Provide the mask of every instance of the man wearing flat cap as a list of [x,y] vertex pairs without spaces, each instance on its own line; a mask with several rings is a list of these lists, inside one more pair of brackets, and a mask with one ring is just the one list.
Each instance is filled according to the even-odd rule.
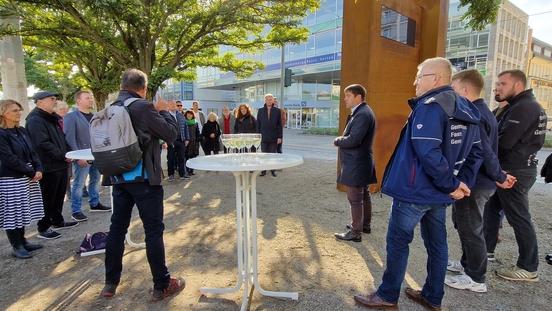
[[54,112],[54,106],[56,105],[58,94],[45,91],[36,93],[33,98],[37,106],[29,113],[26,119],[26,127],[30,137],[33,147],[38,154],[44,169],[43,178],[40,182],[40,185],[43,198],[45,216],[38,223],[38,237],[45,239],[56,239],[62,235],[51,229],[63,229],[76,226],[79,223],[71,221],[65,221],[62,215],[63,202],[68,181],[68,176],[67,171],[70,160],[64,156],[70,149],[66,141],[61,125],[61,117]]

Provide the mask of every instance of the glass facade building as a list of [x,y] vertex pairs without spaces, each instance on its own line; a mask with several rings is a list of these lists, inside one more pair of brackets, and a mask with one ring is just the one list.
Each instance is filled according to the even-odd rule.
[[[279,98],[288,112],[288,127],[293,128],[320,127],[337,127],[340,90],[340,84],[343,0],[321,0],[320,8],[304,18],[303,25],[309,29],[310,33],[307,40],[299,44],[287,44],[284,48],[284,67],[292,69],[293,77],[291,86],[285,88],[283,101]],[[264,104],[264,94],[271,93],[280,98],[281,55],[283,51],[279,48],[269,47],[261,53],[255,54],[238,54],[237,58],[248,59],[253,59],[261,62],[265,65],[264,69],[256,71],[251,77],[240,79],[230,72],[223,72],[215,68],[198,68],[197,88],[204,90],[226,90],[235,92],[235,99],[229,106],[233,107],[241,103],[246,103],[256,110]],[[221,54],[232,49],[221,47]]]
[[170,100],[178,100],[182,101],[187,100],[194,100],[194,86],[193,82],[181,81],[176,81],[171,79],[165,82],[165,86],[157,91],[157,95],[165,99]]

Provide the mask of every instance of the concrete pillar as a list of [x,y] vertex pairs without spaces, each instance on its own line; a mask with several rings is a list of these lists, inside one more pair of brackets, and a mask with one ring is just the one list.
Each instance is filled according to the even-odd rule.
[[[27,87],[22,46],[22,41],[20,36],[11,36],[0,39],[0,70],[2,83],[3,99],[12,99],[18,101],[23,107],[24,111],[23,116],[23,121],[29,111],[27,92]],[[19,17],[0,17],[0,24],[5,25],[10,25],[19,29],[20,25]]]

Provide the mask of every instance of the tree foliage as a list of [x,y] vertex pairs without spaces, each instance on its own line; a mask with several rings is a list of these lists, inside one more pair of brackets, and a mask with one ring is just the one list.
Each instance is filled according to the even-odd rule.
[[503,0],[460,0],[459,5],[461,7],[467,7],[467,11],[462,18],[463,20],[467,21],[467,25],[471,28],[475,30],[483,30],[486,26],[495,22],[497,17],[498,11]]
[[33,49],[29,49],[24,56],[25,72],[27,79],[29,85],[33,85],[39,89],[52,91],[60,94],[62,100],[66,101],[86,83],[73,69],[73,64],[59,60],[54,55]]
[[[154,94],[163,81],[169,78],[189,77],[197,66],[211,66],[234,72],[239,76],[246,76],[263,67],[262,63],[251,60],[240,60],[232,53],[219,54],[219,46],[236,47],[238,52],[254,53],[270,45],[279,45],[283,42],[298,42],[307,38],[308,30],[301,25],[302,19],[319,5],[319,0],[138,0],[26,0],[20,1],[0,0],[0,9],[4,14],[19,15],[22,19],[21,30],[0,29],[0,35],[13,34],[21,35],[26,45],[53,49],[82,68],[82,76],[91,75],[97,66],[86,66],[85,62],[92,65],[92,58],[97,58],[97,62],[104,65],[104,71],[114,70],[120,75],[122,68],[136,67],[148,74],[150,95]],[[103,88],[103,80],[97,80]],[[82,60],[83,64],[78,64],[77,60]]]

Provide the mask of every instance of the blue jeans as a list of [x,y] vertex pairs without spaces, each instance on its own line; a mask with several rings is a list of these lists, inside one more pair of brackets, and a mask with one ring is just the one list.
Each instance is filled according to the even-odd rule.
[[73,183],[71,193],[71,197],[72,201],[71,205],[72,213],[76,213],[81,212],[81,206],[83,191],[83,187],[85,183],[87,175],[89,177],[88,191],[89,193],[89,202],[90,206],[95,206],[99,204],[99,196],[100,174],[95,166],[90,164],[85,167],[81,167],[75,162],[73,162]]
[[444,293],[444,281],[446,272],[448,253],[446,227],[446,205],[442,204],[432,205],[422,205],[403,202],[394,199],[387,232],[386,245],[387,254],[386,267],[381,284],[377,291],[377,296],[388,302],[395,303],[399,300],[401,285],[405,276],[409,253],[409,245],[413,239],[414,230],[418,223],[421,222],[421,233],[428,256],[427,263],[427,277],[422,290],[422,296],[434,306],[440,306]]

